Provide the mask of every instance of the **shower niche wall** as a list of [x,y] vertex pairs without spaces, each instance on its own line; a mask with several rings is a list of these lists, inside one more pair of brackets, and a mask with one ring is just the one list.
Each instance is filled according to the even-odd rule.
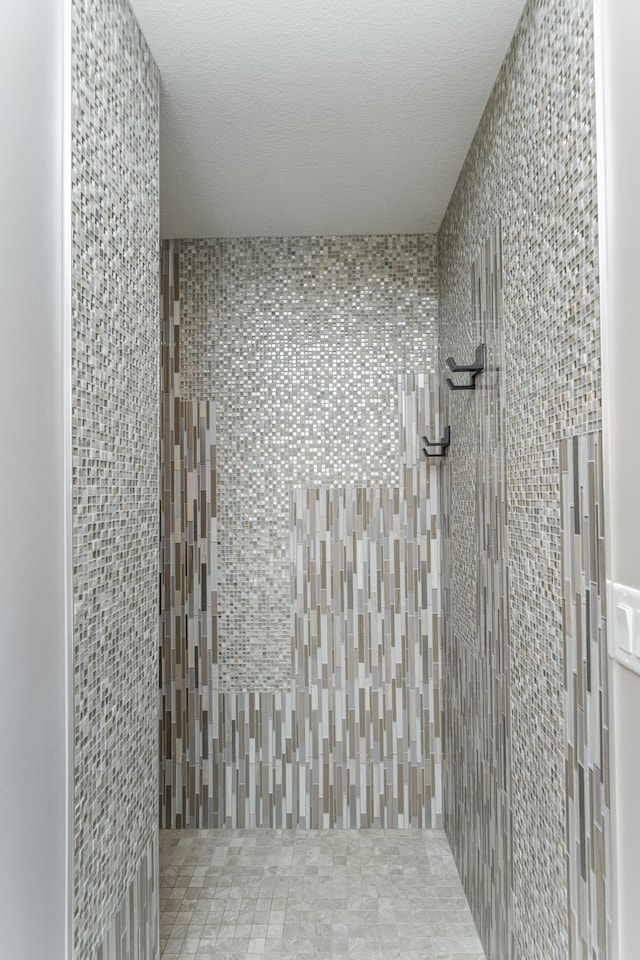
[[442,825],[440,660],[441,584],[438,468],[420,456],[421,435],[440,432],[434,400],[437,309],[435,237],[434,236],[165,242],[162,253],[162,615],[161,824],[166,827],[255,826],[303,827],[438,826]]

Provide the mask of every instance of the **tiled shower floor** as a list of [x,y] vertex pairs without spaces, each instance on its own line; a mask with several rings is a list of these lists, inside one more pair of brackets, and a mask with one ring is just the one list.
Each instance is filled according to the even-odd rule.
[[287,958],[307,957],[399,960],[485,960],[444,832],[438,831],[341,831],[212,830],[208,831],[160,831],[161,957],[231,960],[242,957]]

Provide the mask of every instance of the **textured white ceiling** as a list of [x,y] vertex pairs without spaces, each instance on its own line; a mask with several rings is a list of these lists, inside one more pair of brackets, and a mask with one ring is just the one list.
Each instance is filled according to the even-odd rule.
[[269,0],[132,0],[132,5],[161,72],[161,230],[164,237],[272,236],[433,232],[437,229],[524,4],[522,0]]

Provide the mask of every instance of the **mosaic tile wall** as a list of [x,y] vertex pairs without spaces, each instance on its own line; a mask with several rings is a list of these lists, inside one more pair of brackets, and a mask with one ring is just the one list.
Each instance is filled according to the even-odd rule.
[[428,370],[436,354],[437,286],[436,242],[433,236],[394,236],[386,237],[208,240],[181,240],[181,397],[186,401],[215,400],[218,453],[218,642],[220,687],[228,690],[279,689],[291,680],[289,598],[289,491],[293,485],[358,484],[398,484],[397,389],[399,373]]
[[[445,579],[444,664],[447,776],[444,786],[445,823],[489,957],[514,957],[512,925],[512,860],[510,660],[508,584],[508,535],[506,505],[504,317],[502,283],[502,230],[496,227],[470,270],[471,321],[476,343],[485,345],[485,370],[476,378],[474,391],[447,391],[446,403],[455,439],[446,466],[443,500],[452,552],[446,552]],[[466,542],[456,534],[462,520],[473,525],[473,553],[465,550]],[[458,363],[471,363],[476,349],[453,356]],[[448,374],[458,384],[471,381],[468,374]],[[461,634],[454,627],[464,614],[470,618]],[[468,566],[467,578],[457,577],[461,562]],[[470,757],[472,762],[455,764],[451,757]],[[456,691],[465,690],[461,710],[456,699]],[[464,498],[470,483],[472,497]]]
[[72,7],[72,133],[73,511],[75,775],[74,960],[125,957],[135,960],[155,960],[158,948],[158,894],[150,852],[157,835],[157,733],[158,393],[158,74],[129,6],[121,0],[106,4],[93,0],[74,0]]
[[441,825],[441,724],[440,677],[441,583],[438,466],[420,459],[420,436],[440,431],[432,374],[404,374],[396,384],[396,484],[297,486],[289,489],[285,516],[287,524],[289,682],[279,691],[222,691],[217,686],[216,606],[218,591],[217,560],[215,551],[217,474],[221,446],[216,424],[217,403],[182,400],[182,292],[180,244],[165,242],[162,251],[163,344],[161,660],[161,826],[166,827],[348,827]]
[[[485,777],[480,757],[493,753],[495,729],[482,723],[487,711],[496,711],[493,687],[486,686],[469,589],[477,574],[478,533],[475,523],[475,421],[471,394],[452,394],[449,403],[453,435],[461,440],[450,449],[450,536],[452,628],[447,637],[447,663],[460,662],[458,671],[445,671],[445,798],[455,797],[454,783],[478,783],[478,791],[458,817],[445,800],[445,822],[480,932],[491,958],[565,958],[569,949],[565,843],[565,761],[559,442],[600,428],[600,366],[592,9],[589,0],[560,5],[550,0],[533,0],[527,5],[466,160],[439,233],[440,356],[472,357],[479,334],[473,316],[469,268],[501,220],[503,228],[504,363],[507,482],[509,634],[511,655],[505,689],[510,703],[512,892],[511,949],[498,932],[502,921],[491,905],[499,903],[497,884],[508,879],[498,871],[487,885],[476,885],[472,865],[484,850],[508,843],[508,815],[499,823],[481,813],[494,792],[504,793],[504,784]],[[450,722],[459,710],[482,739],[475,749],[456,751],[449,748]]]
[[611,888],[607,881],[611,874],[609,752],[608,666],[606,632],[606,599],[603,478],[601,432],[560,441],[563,608],[567,825],[567,871],[569,918],[569,955],[572,960],[586,956],[602,960],[611,955]]

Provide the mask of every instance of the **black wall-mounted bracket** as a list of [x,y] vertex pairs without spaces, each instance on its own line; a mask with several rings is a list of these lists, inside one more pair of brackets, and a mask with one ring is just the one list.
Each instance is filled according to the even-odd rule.
[[471,379],[469,383],[465,384],[455,384],[451,378],[447,378],[446,383],[451,390],[475,390],[475,378],[484,370],[485,364],[485,343],[480,343],[476,350],[474,363],[466,365],[457,364],[452,357],[448,357],[446,362],[452,372],[457,373],[471,373]]
[[[446,449],[450,446],[451,438],[451,433],[450,426],[447,426],[443,436],[440,441],[431,441],[425,436],[421,437],[424,445],[422,451],[426,458],[433,457],[442,457],[446,456]],[[441,447],[440,453],[431,453],[426,447]]]

